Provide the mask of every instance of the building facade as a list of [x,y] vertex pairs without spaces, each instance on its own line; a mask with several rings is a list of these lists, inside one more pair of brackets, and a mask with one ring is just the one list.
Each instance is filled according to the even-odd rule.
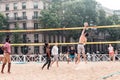
[[118,16],[120,20],[120,10],[114,10],[114,14]]
[[[19,29],[25,30],[26,29],[37,29],[41,27],[38,21],[38,17],[40,16],[40,11],[45,8],[46,8],[47,4],[47,1],[45,4],[43,1],[39,0],[0,0],[0,13],[1,13],[5,16],[6,16],[7,19],[9,23],[8,27],[10,28],[8,29],[15,29],[18,25]],[[14,53],[18,54],[22,54],[23,52],[23,54],[30,53],[28,54],[36,53],[40,53],[44,52],[42,50],[42,46],[20,46],[16,47],[12,47],[12,51],[14,55]],[[20,33],[18,37],[21,37],[22,39],[22,43],[36,43],[43,42],[42,33],[40,32],[38,33]],[[12,40],[12,35],[10,36]],[[27,50],[27,51],[25,50],[26,48]]]
[[[8,24],[9,29],[16,29],[14,28],[19,27],[19,29],[25,30],[32,29],[40,29],[42,27],[39,23],[39,21],[38,19],[40,15],[41,10],[45,9],[45,7],[46,9],[48,5],[49,7],[49,1],[43,0],[0,0],[0,13],[1,13],[6,16],[7,20],[8,18],[9,26]],[[40,43],[47,42],[51,43],[58,42],[58,43],[67,42],[65,41],[69,39],[66,39],[64,36],[64,34],[54,35],[50,34],[46,32],[46,33],[44,32],[30,33],[24,32],[26,33],[20,33],[18,37],[21,37],[22,39],[21,43],[25,43],[23,44],[30,43]],[[28,46],[22,45],[24,46],[20,46],[14,47],[13,45],[12,50],[13,54],[40,54],[44,52],[43,46]],[[100,49],[101,51],[104,50],[105,47],[107,48],[107,46],[104,47],[101,45],[88,45],[86,49],[88,50],[86,51],[98,51]],[[102,35],[102,32],[101,35],[99,34],[100,36],[103,36],[103,38],[101,37],[98,41],[98,36],[96,38],[94,34],[93,36],[95,37],[91,39],[92,38],[88,39],[91,41],[89,42],[100,41],[100,40],[102,41],[104,40],[104,35]],[[108,16],[112,15],[113,13],[113,11],[105,8],[103,9],[107,12]],[[62,49],[66,47],[63,46],[59,48],[62,53]],[[74,41],[71,37],[69,41],[70,42],[74,42]],[[10,34],[11,39],[13,39],[12,36],[12,34]],[[100,4],[99,8],[101,6]],[[92,33],[91,34],[92,36]],[[94,49],[96,50],[93,50]]]
[[114,10],[107,8],[103,6],[101,5],[103,4],[98,3],[97,6],[97,10],[101,10],[101,9],[105,11],[107,17],[108,16],[112,16],[114,14]]
[[[40,15],[41,10],[48,8],[49,4],[50,4],[50,0],[0,0],[0,13],[2,13],[7,19],[9,24],[8,25],[8,26],[10,30],[16,29],[17,26],[20,30],[36,29],[40,29],[41,27],[40,23],[39,25],[39,21],[38,19]],[[29,33],[25,32],[26,33],[21,33],[17,36],[23,39],[21,39],[21,43],[25,44],[28,43],[40,43],[47,42],[51,43],[58,42],[65,42],[65,37],[64,37],[61,35],[55,35],[49,34],[46,32]],[[44,52],[43,46],[28,46],[22,45],[24,46],[14,46],[12,47],[12,51],[13,53],[11,54],[40,54]],[[10,33],[11,40],[12,42],[13,33]],[[60,49],[62,49],[61,47]]]

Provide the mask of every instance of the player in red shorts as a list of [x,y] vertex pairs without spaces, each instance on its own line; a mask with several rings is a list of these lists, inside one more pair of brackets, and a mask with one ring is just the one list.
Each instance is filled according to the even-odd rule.
[[113,46],[110,44],[109,45],[108,49],[109,53],[109,55],[110,61],[112,58],[112,61],[115,61],[114,50]]

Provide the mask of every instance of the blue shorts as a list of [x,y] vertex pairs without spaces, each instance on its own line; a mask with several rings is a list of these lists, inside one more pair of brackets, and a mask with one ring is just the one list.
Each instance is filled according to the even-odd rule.
[[75,58],[75,55],[69,55],[69,58],[73,58],[71,59]]

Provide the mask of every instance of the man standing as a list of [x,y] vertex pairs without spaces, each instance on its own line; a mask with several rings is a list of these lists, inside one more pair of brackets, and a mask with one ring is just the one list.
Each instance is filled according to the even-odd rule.
[[52,61],[51,65],[56,61],[57,68],[59,66],[58,63],[58,56],[59,58],[58,51],[58,43],[56,43],[53,47],[51,52],[52,52],[53,57],[53,61]]
[[109,53],[109,59],[111,60],[112,58],[112,61],[115,61],[114,50],[113,46],[110,44],[109,45],[108,49]]
[[68,54],[68,61],[67,59],[69,65],[70,60],[75,61],[76,64],[75,56],[76,54],[76,50],[72,47],[74,46],[71,46],[67,54]]
[[42,71],[44,67],[48,64],[47,68],[49,71],[49,69],[51,62],[51,58],[50,49],[50,45],[47,43],[45,43],[45,47],[46,57],[46,61],[42,67]]
[[11,47],[10,43],[9,38],[6,38],[6,41],[4,45],[4,56],[2,68],[1,73],[4,73],[4,68],[7,62],[8,62],[8,73],[10,73],[11,64],[11,60],[10,56],[11,52]]
[[79,42],[77,48],[78,53],[77,62],[78,64],[80,61],[80,56],[82,52],[82,55],[84,59],[85,62],[87,62],[86,59],[85,50],[84,46],[87,41],[87,39],[88,33],[85,33],[86,28],[88,25],[88,23],[86,22],[84,23],[84,27],[81,34],[79,38]]

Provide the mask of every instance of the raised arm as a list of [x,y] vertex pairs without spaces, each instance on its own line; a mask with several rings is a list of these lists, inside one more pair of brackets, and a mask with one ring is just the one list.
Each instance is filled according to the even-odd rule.
[[84,33],[86,29],[86,27],[84,27],[82,31],[81,35],[84,34]]
[[81,34],[85,34],[84,33],[88,25],[88,23],[86,21],[84,24],[84,27]]

